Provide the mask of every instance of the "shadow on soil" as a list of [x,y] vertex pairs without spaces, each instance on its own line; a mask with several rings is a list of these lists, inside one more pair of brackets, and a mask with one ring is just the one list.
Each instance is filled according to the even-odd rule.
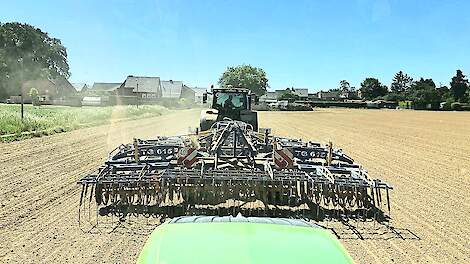
[[230,215],[235,216],[240,213],[244,216],[268,217],[283,218],[291,218],[302,219],[306,221],[311,222],[331,231],[338,239],[345,240],[389,240],[393,239],[406,240],[420,240],[419,236],[409,229],[398,227],[394,227],[390,222],[390,218],[381,211],[361,211],[347,212],[336,210],[324,210],[316,208],[318,210],[305,209],[291,210],[293,209],[269,208],[243,208],[237,207],[215,208],[205,207],[203,208],[175,206],[167,206],[155,208],[148,207],[142,212],[139,207],[131,211],[124,212],[118,208],[105,207],[106,209],[101,208],[83,218],[80,224],[80,228],[87,233],[125,233],[140,236],[147,236],[159,225],[169,218],[185,215],[212,215],[225,216]]
[[329,229],[338,239],[345,240],[390,240],[394,239],[403,240],[422,240],[419,236],[409,229],[405,228],[395,227],[389,223],[370,221],[365,222],[361,221],[357,221],[344,221],[330,222],[322,223],[324,228]]

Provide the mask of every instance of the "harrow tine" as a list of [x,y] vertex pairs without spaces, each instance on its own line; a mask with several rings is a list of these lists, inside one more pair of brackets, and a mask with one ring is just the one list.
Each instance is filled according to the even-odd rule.
[[385,187],[386,191],[387,205],[388,212],[390,216],[390,210],[391,212],[390,207],[390,201],[389,194],[389,190],[388,186]]

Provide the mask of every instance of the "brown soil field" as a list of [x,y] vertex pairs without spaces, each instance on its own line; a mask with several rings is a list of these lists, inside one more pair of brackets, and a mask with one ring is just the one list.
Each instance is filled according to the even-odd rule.
[[[343,244],[357,263],[470,263],[470,113],[460,112],[441,112],[377,110],[325,109],[311,112],[260,112],[261,127],[272,127],[273,134],[324,142],[331,141],[368,169],[371,176],[383,179],[394,186],[391,196],[391,228],[380,224],[364,223],[354,223],[348,227],[336,222],[320,223],[337,231]],[[145,219],[137,219],[114,230],[104,228],[85,233],[78,227],[77,214],[80,191],[76,181],[102,163],[110,151],[120,144],[130,142],[133,137],[148,138],[158,135],[173,135],[186,133],[189,127],[198,126],[199,111],[195,110],[185,110],[158,117],[131,121],[120,122],[39,138],[0,144],[0,263],[134,263],[147,237],[155,226],[153,222]]]

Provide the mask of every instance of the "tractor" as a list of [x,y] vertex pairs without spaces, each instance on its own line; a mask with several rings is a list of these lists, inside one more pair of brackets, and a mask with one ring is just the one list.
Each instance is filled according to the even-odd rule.
[[203,102],[207,103],[208,94],[212,94],[212,101],[209,109],[201,111],[200,126],[200,131],[206,131],[210,129],[212,125],[219,121],[226,120],[230,120],[241,121],[250,125],[254,131],[258,131],[258,124],[257,113],[252,110],[252,103],[256,102],[256,95],[250,92],[250,90],[242,88],[218,88],[216,89],[212,89],[212,93],[205,93],[203,96]]

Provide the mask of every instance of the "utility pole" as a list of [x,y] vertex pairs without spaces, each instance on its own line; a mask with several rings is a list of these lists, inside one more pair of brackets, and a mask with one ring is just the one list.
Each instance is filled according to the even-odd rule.
[[139,97],[138,88],[139,86],[138,81],[137,79],[136,90],[137,95],[136,100],[136,106],[138,109],[139,105]]
[[24,116],[24,105],[23,94],[23,90],[21,87],[21,95],[20,93],[21,101],[21,119],[23,122]]
[[20,74],[21,78],[20,85],[21,108],[21,120],[23,123],[24,115],[24,107],[23,90],[23,85],[24,77],[23,79],[24,70],[23,59],[22,57],[20,62],[21,64],[21,70]]

